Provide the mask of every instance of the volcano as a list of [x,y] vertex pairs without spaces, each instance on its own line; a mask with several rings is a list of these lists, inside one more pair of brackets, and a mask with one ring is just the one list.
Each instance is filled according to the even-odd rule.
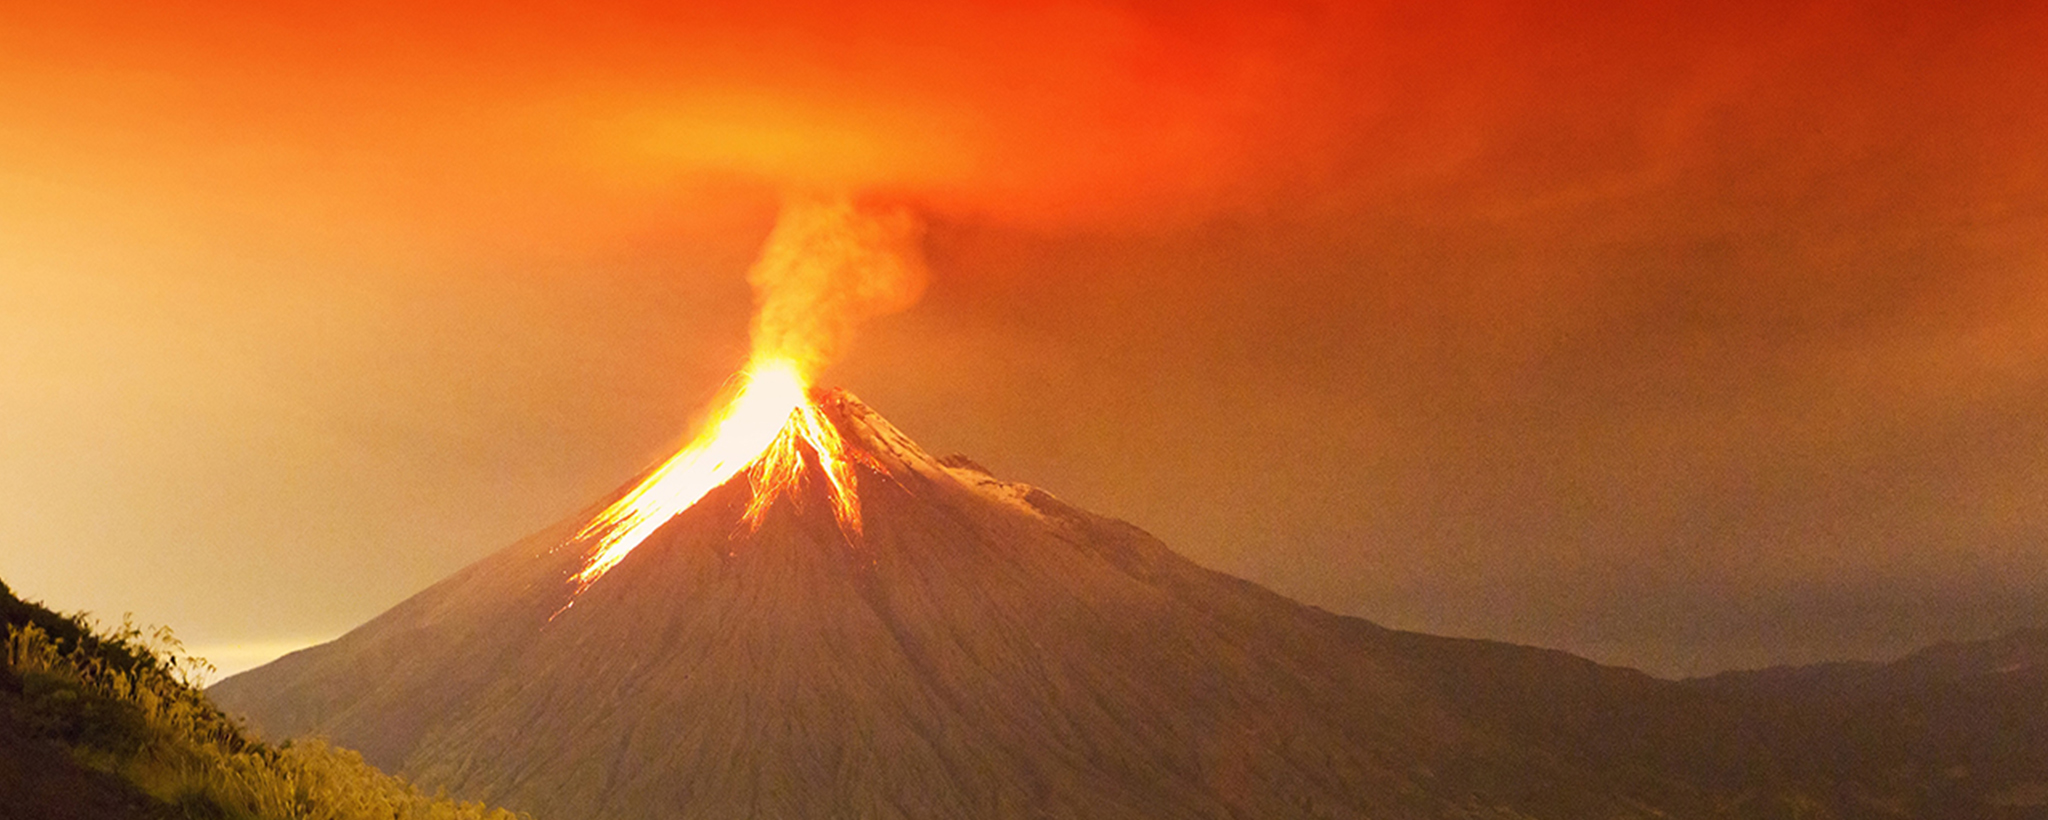
[[1398,632],[1307,606],[1187,561],[1136,527],[1079,510],[1034,487],[1000,480],[964,457],[934,458],[850,394],[831,390],[812,399],[841,439],[859,489],[860,527],[847,528],[814,451],[800,453],[808,477],[759,515],[747,477],[732,478],[665,522],[597,581],[580,586],[582,514],[486,558],[338,639],[220,682],[210,694],[271,737],[320,734],[430,788],[531,812],[544,820],[694,818],[1303,818],[1779,816],[1787,806],[1850,806],[1899,796],[1803,770],[1754,722],[1755,704],[1721,686],[1683,685],[1545,650]]

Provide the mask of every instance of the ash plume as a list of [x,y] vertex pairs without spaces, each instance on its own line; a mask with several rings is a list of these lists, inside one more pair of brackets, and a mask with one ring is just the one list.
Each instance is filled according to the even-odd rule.
[[813,374],[833,361],[843,350],[860,321],[909,308],[922,295],[927,276],[921,245],[923,223],[908,208],[864,205],[846,196],[790,196],[747,278],[755,292],[758,309],[752,327],[754,360],[783,359],[795,362],[802,373]]

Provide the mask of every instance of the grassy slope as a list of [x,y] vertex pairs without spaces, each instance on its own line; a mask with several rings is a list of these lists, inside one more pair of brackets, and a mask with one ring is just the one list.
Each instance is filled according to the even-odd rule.
[[0,665],[0,820],[16,817],[133,819],[284,820],[513,820],[516,815],[428,796],[400,780],[377,772],[353,753],[309,741],[273,746],[253,741],[190,682],[204,663],[187,657],[167,629],[146,633],[127,623],[109,631],[21,600],[0,582],[0,623],[4,623],[4,665]]

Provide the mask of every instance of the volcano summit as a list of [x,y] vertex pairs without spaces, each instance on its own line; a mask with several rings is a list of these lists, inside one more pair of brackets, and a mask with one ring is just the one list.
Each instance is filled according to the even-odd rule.
[[1401,633],[1322,611],[1190,563],[1135,527],[1078,510],[1035,488],[999,480],[963,457],[934,458],[852,396],[814,393],[813,405],[839,436],[862,506],[858,529],[844,527],[816,450],[798,447],[802,473],[779,499],[750,517],[757,489],[737,474],[656,528],[591,584],[578,586],[591,554],[578,535],[592,515],[565,522],[477,562],[339,639],[221,682],[211,694],[273,737],[319,733],[425,785],[531,812],[544,820],[692,818],[1311,818],[1773,816],[1786,805],[1848,805],[1862,798],[1909,799],[1801,765],[1752,726],[1733,682],[1716,689],[1665,681],[1544,650]]

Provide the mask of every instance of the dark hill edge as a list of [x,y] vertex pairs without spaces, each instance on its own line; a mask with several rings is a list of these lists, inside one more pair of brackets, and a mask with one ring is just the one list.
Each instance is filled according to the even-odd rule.
[[90,768],[76,760],[67,746],[45,737],[24,718],[30,709],[19,692],[0,684],[0,820],[169,820],[178,816],[170,806],[155,799],[116,775]]

